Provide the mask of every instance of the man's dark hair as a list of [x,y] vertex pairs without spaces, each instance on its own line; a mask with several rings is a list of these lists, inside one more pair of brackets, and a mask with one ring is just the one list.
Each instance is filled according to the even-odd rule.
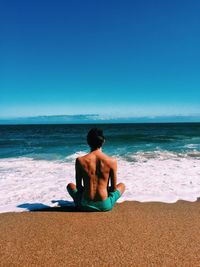
[[87,138],[88,145],[92,148],[90,149],[96,149],[102,147],[103,144],[105,140],[105,138],[103,134],[103,131],[100,129],[96,128],[92,128],[88,133]]

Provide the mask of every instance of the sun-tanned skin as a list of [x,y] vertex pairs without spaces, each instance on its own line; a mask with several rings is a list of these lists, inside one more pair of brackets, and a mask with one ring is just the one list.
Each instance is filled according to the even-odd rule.
[[[86,155],[76,159],[76,185],[72,183],[68,184],[68,187],[73,190],[77,188],[78,191],[82,193],[85,199],[95,201],[101,201],[105,200],[108,196],[108,192],[114,192],[117,188],[120,192],[121,196],[125,190],[125,185],[122,183],[117,184],[117,164],[116,160],[108,156],[102,152],[101,148],[97,148]],[[111,186],[108,188],[109,180],[111,181]],[[83,179],[83,184],[81,183]]]

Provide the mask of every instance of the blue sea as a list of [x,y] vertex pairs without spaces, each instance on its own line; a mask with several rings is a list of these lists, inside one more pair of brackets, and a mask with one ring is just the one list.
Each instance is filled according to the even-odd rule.
[[118,173],[119,181],[124,181],[127,185],[127,189],[120,201],[128,200],[174,202],[180,199],[195,201],[200,195],[200,123],[144,123],[139,124],[103,124],[93,125],[89,124],[53,125],[0,125],[0,181],[2,190],[0,211],[21,211],[27,203],[34,205],[56,205],[55,198],[61,200],[70,200],[66,193],[65,187],[67,182],[74,181],[74,162],[76,157],[88,153],[89,149],[86,140],[86,135],[90,128],[97,127],[103,129],[106,140],[102,151],[118,159]]
[[138,152],[145,152],[166,151],[184,154],[188,154],[196,156],[196,152],[200,151],[200,123],[169,123],[160,124],[156,123],[154,124],[113,124],[93,125],[89,124],[85,125],[82,124],[76,125],[12,125],[0,126],[0,158],[23,157],[28,157],[36,159],[59,160],[65,160],[66,157],[78,151],[83,151],[87,152],[88,148],[86,138],[87,133],[91,127],[95,126],[102,128],[106,138],[106,142],[104,146],[104,152],[114,156],[121,156],[125,158],[129,155]]

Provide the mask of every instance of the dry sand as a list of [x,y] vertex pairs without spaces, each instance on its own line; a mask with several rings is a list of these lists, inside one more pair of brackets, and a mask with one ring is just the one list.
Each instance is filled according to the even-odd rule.
[[53,209],[42,212],[6,213],[0,215],[0,266],[93,266],[200,266],[200,201],[193,203],[181,201],[175,204],[151,203],[126,202],[116,205],[113,211],[105,213],[85,213],[68,211],[63,213],[63,209]]

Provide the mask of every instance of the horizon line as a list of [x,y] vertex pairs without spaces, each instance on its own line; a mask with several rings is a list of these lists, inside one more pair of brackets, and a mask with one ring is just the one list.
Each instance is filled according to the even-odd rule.
[[0,118],[0,125],[43,125],[66,124],[118,124],[147,123],[200,123],[200,114],[186,115],[170,115],[148,116],[139,116],[115,117],[106,115],[94,114],[77,114],[75,115],[43,115],[26,117],[10,118]]
[[83,114],[80,113],[76,114],[63,114],[47,115],[43,114],[39,115],[19,116],[15,117],[14,116],[4,117],[0,117],[0,120],[7,120],[24,119],[39,118],[43,117],[47,118],[60,117],[96,117],[108,119],[118,119],[143,118],[157,118],[164,117],[162,118],[169,117],[200,117],[200,113],[184,114],[163,114],[159,115],[155,114],[149,115],[123,115],[115,116],[107,114],[91,113],[85,113]]
[[27,126],[31,126],[36,125],[34,126],[41,125],[94,125],[99,124],[97,125],[115,124],[150,124],[200,124],[200,121],[172,121],[160,122],[162,121],[156,122],[152,122],[148,121],[150,122],[92,122],[76,123],[78,122],[72,123],[23,123],[19,124],[15,123],[7,124],[1,124],[0,122],[0,127],[3,126],[22,126],[26,125]]

